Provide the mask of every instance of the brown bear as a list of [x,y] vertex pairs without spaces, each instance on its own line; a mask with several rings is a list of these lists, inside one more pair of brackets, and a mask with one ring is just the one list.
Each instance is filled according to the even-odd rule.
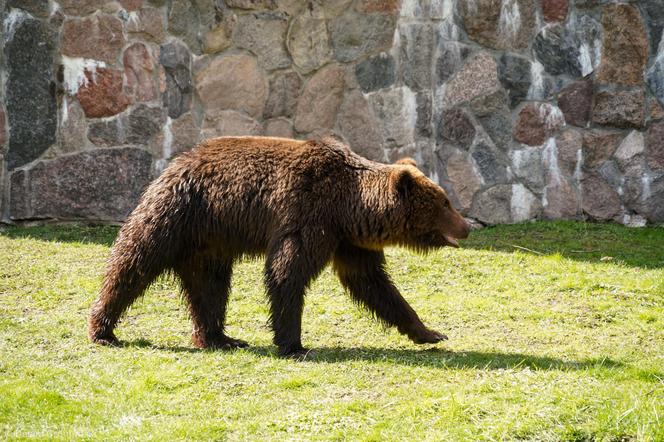
[[148,188],[120,231],[114,244],[100,295],[92,307],[89,323],[89,339],[100,344],[118,344],[113,331],[121,315],[161,273],[168,271],[179,277],[194,325],[193,342],[199,348],[242,348],[248,343],[227,336],[224,329],[225,315],[233,264],[242,256],[266,255],[264,278],[270,305],[274,341],[281,355],[305,354],[301,341],[301,319],[306,288],[329,262],[354,301],[364,306],[387,326],[394,326],[416,343],[435,343],[447,337],[427,328],[395,287],[385,269],[384,246],[398,245],[421,251],[447,246],[458,246],[457,239],[467,237],[470,224],[452,207],[444,190],[426,177],[409,160],[404,164],[386,165],[365,159],[334,138],[307,141],[262,137],[224,137],[207,140],[176,158]]

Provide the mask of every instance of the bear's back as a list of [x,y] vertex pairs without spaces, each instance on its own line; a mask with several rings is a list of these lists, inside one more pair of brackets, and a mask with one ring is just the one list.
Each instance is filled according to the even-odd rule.
[[353,189],[357,182],[357,169],[371,168],[373,163],[356,155],[341,143],[318,141],[303,141],[279,138],[261,137],[221,137],[204,141],[195,148],[175,159],[166,171],[166,182],[175,183],[185,181],[195,193],[194,204],[203,206],[204,211],[221,229],[224,243],[232,242],[258,252],[265,248],[275,231],[302,223],[333,222],[334,214],[349,194],[357,193]]

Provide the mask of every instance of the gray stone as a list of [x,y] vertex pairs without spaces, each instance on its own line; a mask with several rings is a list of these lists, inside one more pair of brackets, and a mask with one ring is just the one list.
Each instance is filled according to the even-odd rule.
[[504,90],[500,89],[491,94],[475,98],[470,103],[470,109],[474,114],[486,132],[498,148],[503,151],[507,151],[510,142],[512,138],[512,125],[510,109],[508,107],[507,95]]
[[284,14],[272,12],[264,12],[262,13],[246,14],[239,17],[233,33],[233,41],[237,47],[246,49],[255,54],[258,58],[259,63],[265,70],[273,70],[290,66],[291,62],[285,47],[286,30],[288,22]]
[[229,54],[214,58],[209,64],[198,71],[195,75],[196,92],[207,115],[212,115],[219,111],[228,109],[243,111],[253,117],[262,116],[265,106],[268,86],[263,74],[258,65],[255,58],[244,54]]
[[593,90],[593,86],[591,80],[584,80],[571,83],[561,90],[558,99],[558,105],[565,117],[565,123],[580,127],[586,127],[589,121],[592,108]]
[[528,59],[508,53],[504,53],[501,57],[498,67],[499,77],[501,83],[509,93],[510,105],[513,107],[528,97],[528,92],[531,85],[531,63]]
[[295,111],[302,83],[298,74],[294,72],[284,72],[275,75],[270,81],[269,86],[269,93],[264,112],[264,118],[271,118],[279,116],[292,117]]
[[168,30],[170,34],[180,36],[190,49],[197,54],[201,53],[203,48],[201,37],[208,30],[213,28],[216,23],[216,2],[208,0],[172,0],[169,2],[168,17]]
[[405,146],[414,142],[415,129],[417,118],[417,101],[416,96],[408,87],[398,87],[400,88],[384,89],[369,94],[369,101],[378,122],[383,141],[383,147],[391,149],[398,147]]
[[579,163],[582,159],[581,155],[583,146],[583,136],[578,130],[568,129],[557,135],[555,139],[557,154],[557,164],[558,168],[562,174],[568,177],[572,177],[579,169],[581,165]]
[[500,158],[497,152],[488,144],[483,141],[481,141],[472,148],[471,155],[479,172],[483,179],[483,182],[489,185],[493,185],[506,182],[508,178],[508,174],[506,166]]
[[36,159],[56,141],[57,110],[53,77],[53,55],[54,45],[53,36],[42,22],[21,14],[11,29],[13,32],[4,35],[5,39],[4,53],[6,69],[5,98],[9,128],[9,146],[5,159],[8,170],[19,167]]
[[510,202],[511,222],[516,223],[538,218],[542,210],[542,206],[540,200],[528,189],[520,183],[512,184],[512,193]]
[[565,74],[575,77],[581,76],[581,65],[579,61],[579,51],[576,46],[574,39],[562,25],[558,24],[554,24],[546,27],[541,30],[536,37],[533,44],[533,49],[538,59],[542,64],[547,72],[553,75],[558,75]]
[[381,136],[378,130],[378,123],[367,101],[361,92],[357,90],[352,90],[346,96],[341,106],[339,113],[338,120],[341,132],[353,150],[372,160],[379,161],[385,161],[385,154],[381,145]]
[[343,67],[333,64],[321,69],[308,80],[298,101],[294,122],[295,129],[299,132],[312,132],[317,129],[331,129],[334,125],[336,115],[342,100],[344,89],[344,81],[345,73]]
[[579,64],[581,68],[581,75],[585,77],[592,73],[599,65],[601,61],[602,47],[602,29],[601,24],[589,15],[579,15],[575,14],[570,17],[570,21],[567,26],[568,30],[573,31],[576,40],[576,44],[579,49]]
[[546,203],[543,209],[543,216],[547,219],[578,219],[581,214],[581,209],[580,198],[578,193],[574,186],[572,186],[566,178],[562,178],[556,181],[550,179],[545,189],[545,199]]
[[662,36],[664,27],[664,9],[660,0],[640,0],[638,3],[644,14],[645,22],[649,29],[650,43],[650,52],[653,56],[657,51],[662,40]]
[[468,56],[471,52],[470,48],[455,41],[450,41],[440,40],[434,54],[434,65],[435,85],[439,86],[448,81],[463,64]]
[[653,170],[660,171],[660,172],[664,170],[664,121],[651,124],[646,134],[647,158],[649,167]]
[[8,0],[6,6],[9,8],[18,8],[22,9],[27,12],[36,17],[43,18],[47,18],[49,15],[49,0]]
[[92,121],[89,126],[87,134],[88,139],[97,146],[117,146],[125,144],[126,139],[124,125],[121,117]]
[[413,23],[399,25],[399,35],[401,44],[400,53],[400,59],[404,61],[401,65],[404,84],[415,91],[420,91],[426,89],[431,89],[432,83],[432,74],[431,61],[433,57],[435,35],[431,24]]
[[642,89],[635,90],[605,91],[597,93],[595,97],[595,103],[593,111],[593,122],[602,125],[624,128],[639,128],[643,127],[645,120],[645,96]]
[[276,0],[225,0],[226,4],[230,7],[234,8],[251,10],[260,9],[272,9],[276,8]]
[[614,155],[615,158],[623,170],[633,163],[634,157],[643,155],[645,148],[644,135],[640,132],[633,129],[624,139],[619,146]]
[[534,189],[541,189],[545,186],[544,171],[542,161],[542,149],[538,147],[523,146],[521,149],[513,150],[511,156],[512,161],[511,168],[515,176],[528,187]]
[[262,135],[263,131],[262,125],[254,119],[240,112],[229,110],[217,112],[214,117],[208,117],[205,119],[202,131],[202,138],[205,139],[221,136],[233,136]]
[[622,173],[619,167],[615,161],[606,161],[597,171],[602,178],[615,190],[620,194],[622,191],[622,187],[624,180]]
[[393,57],[384,53],[382,53],[357,64],[355,68],[355,74],[359,85],[364,92],[369,92],[391,86],[395,81],[395,71],[396,67]]
[[477,194],[473,203],[470,213],[471,217],[476,219],[485,224],[493,225],[510,223],[512,220],[511,212],[512,190],[512,185],[508,184],[504,184],[491,187]]
[[287,37],[287,46],[295,65],[305,74],[317,69],[326,63],[332,56],[328,36],[327,24],[326,20],[312,16],[311,13],[303,13],[292,20]]
[[293,138],[294,134],[293,129],[293,125],[291,121],[287,119],[282,117],[272,119],[265,121],[265,135],[270,137]]
[[645,78],[648,86],[653,93],[657,98],[661,105],[664,106],[664,44],[662,49],[652,65],[646,72]]
[[394,15],[376,14],[356,14],[349,10],[343,15],[330,21],[330,35],[335,58],[342,62],[349,62],[368,54],[391,48],[396,22]]
[[162,96],[164,105],[168,110],[168,115],[172,118],[176,118],[188,111],[191,105],[193,88],[190,68],[191,56],[187,48],[177,41],[173,41],[161,46],[160,53],[160,64],[164,67],[165,75],[165,89]]
[[470,38],[482,45],[497,49],[523,49],[528,46],[537,27],[536,8],[533,0],[474,0],[460,2],[459,9],[465,30]]
[[60,146],[60,152],[67,153],[84,150],[86,143],[87,122],[82,108],[76,100],[63,99],[61,106],[61,117],[58,129],[58,139]]
[[170,130],[172,138],[170,149],[172,155],[189,150],[195,146],[199,142],[200,134],[200,130],[195,121],[191,113],[187,113],[172,121],[171,120]]
[[443,111],[441,118],[437,126],[436,139],[439,145],[451,143],[449,144],[460,147],[465,150],[469,149],[475,138],[476,130],[472,121],[466,112],[460,109],[449,109]]
[[582,208],[584,213],[592,219],[602,221],[606,221],[614,219],[620,212],[621,208],[620,198],[616,191],[599,175],[595,173],[585,173],[581,181],[582,197]]
[[432,135],[433,131],[432,125],[433,107],[433,101],[431,91],[423,91],[416,94],[416,111],[417,115],[416,126],[416,133],[419,137],[428,138]]
[[139,104],[128,114],[128,122],[126,132],[126,141],[131,144],[145,145],[156,135],[161,132],[162,127],[166,121],[166,117],[164,111],[161,107],[153,107],[143,104]]
[[620,141],[622,140],[623,134],[619,132],[596,130],[583,132],[583,143],[582,147],[583,151],[583,166],[587,169],[592,169],[599,166],[610,158],[616,150]]
[[24,219],[59,219],[63,220],[76,219],[122,221],[135,206],[141,194],[152,178],[152,156],[142,149],[130,148],[121,149],[103,149],[85,152],[36,163],[31,169],[12,176],[10,218],[16,221]]
[[468,61],[455,77],[448,82],[445,91],[445,95],[443,101],[444,106],[451,107],[464,102],[469,101],[477,97],[490,94],[501,88],[497,72],[497,64],[491,55],[485,52],[481,52]]
[[458,208],[464,213],[468,213],[472,205],[474,195],[481,188],[482,180],[476,173],[468,153],[457,150],[456,149],[446,162],[446,172],[451,185],[458,202]]

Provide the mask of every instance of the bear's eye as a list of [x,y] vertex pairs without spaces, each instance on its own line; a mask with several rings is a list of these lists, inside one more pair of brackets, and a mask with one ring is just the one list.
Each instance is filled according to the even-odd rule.
[[444,205],[445,208],[450,208],[450,202],[449,200],[445,200]]

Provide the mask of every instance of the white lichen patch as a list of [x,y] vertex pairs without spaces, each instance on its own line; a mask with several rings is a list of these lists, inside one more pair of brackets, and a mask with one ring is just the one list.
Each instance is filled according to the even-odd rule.
[[518,33],[521,27],[521,18],[519,6],[517,0],[502,0],[501,11],[499,19],[499,32],[502,37],[508,40],[513,40]]
[[104,62],[90,59],[69,57],[62,54],[61,60],[64,70],[64,89],[71,95],[75,95],[78,91],[80,87],[88,84],[89,80],[88,75],[85,73],[88,72],[94,82],[96,78],[96,73],[98,68],[107,67]]
[[163,128],[163,138],[162,149],[163,157],[167,159],[172,156],[172,145],[173,141],[172,124],[172,119],[169,117],[167,117],[166,122]]
[[15,31],[17,27],[21,25],[25,20],[32,17],[30,14],[20,9],[12,8],[5,18],[3,25],[4,36],[6,43],[12,40]]
[[542,64],[535,60],[530,67],[530,80],[531,80],[527,96],[528,100],[539,100],[544,98],[544,68]]
[[537,200],[535,196],[522,184],[512,184],[512,193],[510,203],[512,222],[520,222],[525,221],[531,218],[532,210]]
[[549,177],[548,183],[555,186],[561,184],[561,172],[558,163],[558,155],[556,141],[554,137],[550,137],[545,143],[543,149],[543,161]]
[[542,121],[547,131],[553,131],[561,127],[565,126],[564,116],[561,110],[556,106],[545,103],[539,105],[539,110],[538,108],[540,122]]
[[53,0],[50,0],[49,3],[49,16],[51,16],[61,9],[59,3]]

